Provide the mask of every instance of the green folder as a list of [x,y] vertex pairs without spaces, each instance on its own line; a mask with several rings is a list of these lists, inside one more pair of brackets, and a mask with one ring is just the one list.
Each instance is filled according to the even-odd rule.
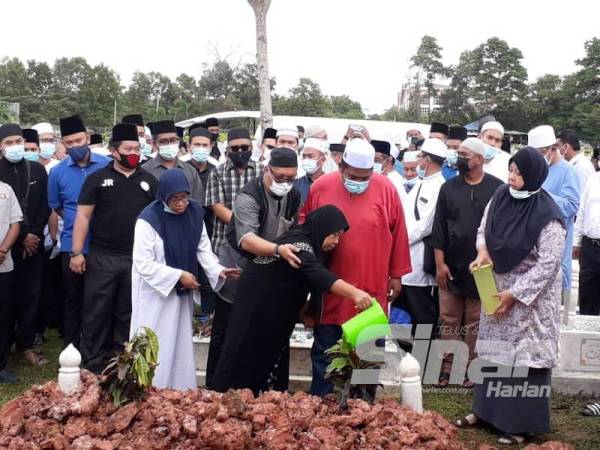
[[496,310],[499,304],[499,298],[492,296],[498,293],[493,272],[492,266],[488,264],[474,269],[472,272],[481,301],[483,311],[487,315],[492,315]]

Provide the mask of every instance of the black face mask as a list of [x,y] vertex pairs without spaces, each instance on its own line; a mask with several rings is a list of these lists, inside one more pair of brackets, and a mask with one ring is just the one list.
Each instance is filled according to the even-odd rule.
[[219,135],[219,133],[210,133],[210,139],[213,143],[217,142]]
[[247,151],[229,152],[229,157],[233,164],[237,168],[242,168],[246,167],[250,159],[252,153],[251,149]]
[[459,157],[458,156],[456,165],[458,170],[461,175],[463,175],[467,174],[470,170],[469,163],[469,159]]

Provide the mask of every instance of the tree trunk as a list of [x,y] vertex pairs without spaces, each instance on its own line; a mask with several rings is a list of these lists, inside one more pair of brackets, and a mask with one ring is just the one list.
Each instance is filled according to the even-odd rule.
[[266,26],[266,19],[271,0],[247,0],[255,12],[256,31],[257,63],[260,102],[260,120],[262,131],[266,128],[271,127],[273,123],[270,79],[268,65],[267,33]]

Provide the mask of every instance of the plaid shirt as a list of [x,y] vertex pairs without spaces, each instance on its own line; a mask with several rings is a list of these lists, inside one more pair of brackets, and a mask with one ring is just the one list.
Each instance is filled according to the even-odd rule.
[[[242,175],[239,175],[232,162],[228,160],[223,164],[211,172],[206,189],[206,206],[209,207],[219,203],[231,210],[234,202],[237,196],[245,185],[252,179],[263,175],[263,166],[251,160]],[[215,215],[213,219],[213,232],[212,243],[214,252],[217,254],[221,245],[225,240],[225,233],[227,224],[223,222]]]

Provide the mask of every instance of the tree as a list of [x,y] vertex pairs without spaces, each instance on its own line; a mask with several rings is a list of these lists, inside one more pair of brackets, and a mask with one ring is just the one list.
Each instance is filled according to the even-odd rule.
[[294,87],[290,89],[288,98],[277,97],[275,104],[275,109],[277,114],[305,116],[328,117],[332,117],[333,113],[330,102],[321,92],[319,85],[308,78],[300,78],[298,84]]
[[420,91],[421,82],[427,90],[428,102],[428,119],[431,115],[431,111],[432,99],[436,93],[435,85],[434,84],[436,77],[445,77],[448,71],[441,61],[441,53],[442,49],[438,44],[436,38],[425,34],[422,39],[416,54],[412,56],[410,60],[414,67],[418,69],[415,75],[415,87]]
[[272,126],[272,115],[271,88],[268,64],[268,56],[266,18],[268,10],[270,6],[270,0],[248,0],[255,13],[256,30],[258,78],[259,86],[260,102],[261,118],[260,116],[261,127],[263,130]]
[[333,96],[329,97],[333,114],[334,117],[352,119],[364,119],[365,117],[360,103],[351,99],[348,95],[342,95],[340,96]]
[[471,95],[473,67],[473,59],[471,51],[464,51],[461,55],[457,66],[450,67],[448,72],[451,76],[451,80],[449,88],[442,93],[440,98],[441,108],[435,112],[435,119],[448,123],[468,123],[472,121],[477,117],[477,113],[474,103],[471,99]]

